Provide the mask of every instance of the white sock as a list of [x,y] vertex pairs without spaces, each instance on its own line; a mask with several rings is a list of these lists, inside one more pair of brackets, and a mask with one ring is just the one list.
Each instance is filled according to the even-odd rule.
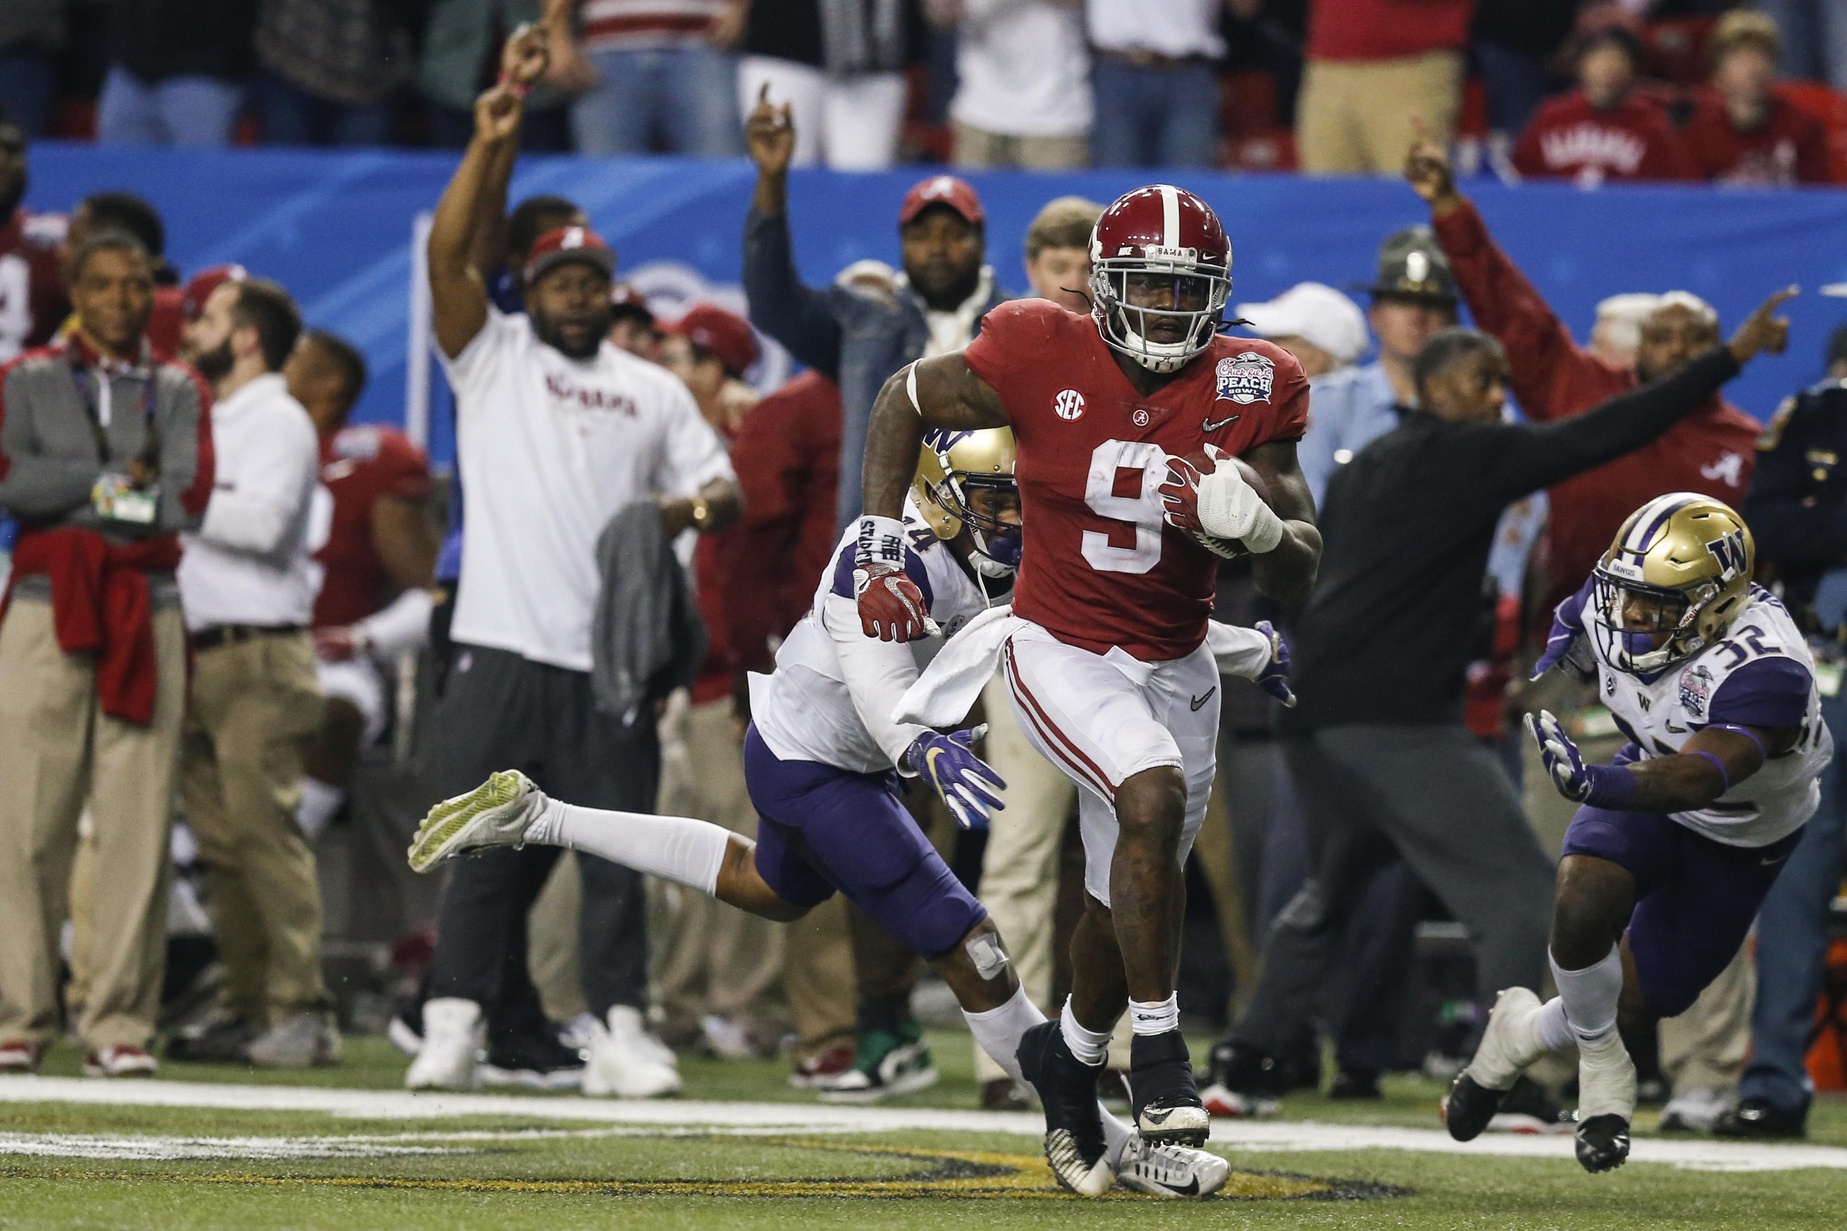
[[581,807],[553,799],[525,835],[526,842],[567,847],[713,895],[731,834],[720,826],[693,819]]
[[1536,1024],[1537,1037],[1541,1045],[1549,1052],[1556,1052],[1576,1044],[1568,1022],[1563,997],[1555,997],[1543,1005],[1539,1012]]
[[1177,992],[1160,1002],[1138,1002],[1131,1000],[1128,1005],[1132,1032],[1136,1035],[1156,1035],[1178,1030]]
[[1077,1021],[1068,996],[1060,1017],[1061,1033],[1070,1051],[1079,1062],[1091,1066],[1101,1064],[1106,1058],[1111,1031],[1095,1031],[1087,1028]]
[[1623,975],[1620,951],[1613,944],[1608,954],[1598,962],[1581,970],[1569,971],[1562,968],[1555,958],[1549,958],[1571,1032],[1579,1043],[1595,1043],[1615,1029]]
[[327,829],[347,797],[347,790],[305,775],[301,785],[301,795],[296,812],[297,823],[307,841],[311,844]]
[[1029,1029],[1044,1022],[1047,1018],[1028,997],[1024,988],[1020,986],[1006,1003],[994,1009],[978,1013],[962,1010],[977,1045],[1016,1083],[1024,1083],[1017,1056],[1020,1040]]

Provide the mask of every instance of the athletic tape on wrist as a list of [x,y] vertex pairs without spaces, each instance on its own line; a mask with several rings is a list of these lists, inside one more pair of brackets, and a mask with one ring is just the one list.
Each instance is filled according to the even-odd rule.
[[904,563],[904,547],[905,533],[902,521],[889,517],[867,515],[860,518],[855,557],[856,564],[862,567],[874,564],[889,564],[902,567]]

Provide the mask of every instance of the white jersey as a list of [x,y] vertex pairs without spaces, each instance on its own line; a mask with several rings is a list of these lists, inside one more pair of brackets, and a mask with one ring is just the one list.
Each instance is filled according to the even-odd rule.
[[929,727],[892,721],[897,702],[946,642],[993,603],[1006,602],[1008,581],[986,580],[987,593],[907,502],[904,523],[907,530],[906,571],[923,592],[930,615],[943,632],[900,644],[863,635],[852,584],[857,534],[856,525],[843,534],[832,562],[818,585],[812,608],[778,649],[775,674],[750,676],[752,720],[767,746],[779,759],[816,762],[855,772],[876,773],[896,767],[909,776],[903,753]]
[[1650,682],[1611,666],[1599,646],[1597,654],[1602,699],[1645,760],[1676,753],[1694,733],[1713,723],[1732,721],[1767,663],[1780,663],[1783,687],[1795,679],[1790,663],[1807,679],[1807,700],[1798,740],[1790,751],[1770,757],[1758,770],[1704,809],[1670,814],[1675,821],[1720,843],[1751,848],[1773,843],[1801,828],[1819,804],[1818,776],[1831,760],[1834,743],[1820,716],[1813,661],[1804,638],[1781,602],[1766,590],[1753,586],[1746,606],[1723,638]]

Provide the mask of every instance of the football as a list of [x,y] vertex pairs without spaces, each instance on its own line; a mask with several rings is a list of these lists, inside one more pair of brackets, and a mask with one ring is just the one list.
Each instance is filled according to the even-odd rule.
[[[1268,506],[1274,507],[1267,484],[1256,469],[1240,457],[1229,454],[1215,445],[1208,443],[1188,454],[1182,459],[1197,469],[1202,476],[1213,473],[1221,466],[1230,465],[1237,469],[1245,481]],[[1239,541],[1218,538],[1196,530],[1192,536],[1209,551],[1223,559],[1232,560],[1250,554]]]

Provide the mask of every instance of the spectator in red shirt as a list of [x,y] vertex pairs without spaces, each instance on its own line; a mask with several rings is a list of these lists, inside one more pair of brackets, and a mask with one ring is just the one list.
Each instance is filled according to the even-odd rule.
[[1394,173],[1402,150],[1421,133],[1446,145],[1453,133],[1459,109],[1466,43],[1475,0],[1315,0],[1310,8],[1305,71],[1296,115],[1300,168],[1309,174]]
[[1757,11],[1735,10],[1721,18],[1709,46],[1713,67],[1710,90],[1702,92],[1682,137],[1701,177],[1730,184],[1787,186],[1799,183],[1826,183],[1832,178],[1827,133],[1823,121],[1782,97],[1775,90],[1776,68],[1782,40],[1773,18]]
[[66,221],[59,215],[34,215],[21,205],[28,183],[28,152],[26,139],[19,127],[0,115],[0,363],[8,362],[24,350],[47,342],[57,327],[66,309],[59,249]]
[[1691,178],[1694,173],[1664,104],[1636,86],[1642,51],[1638,37],[1624,25],[1614,25],[1592,30],[1581,41],[1577,55],[1578,89],[1545,103],[1528,124],[1513,151],[1513,165],[1520,174],[1536,178],[1572,179],[1589,188],[1608,180],[1667,180]]
[[[1569,418],[1637,385],[1670,375],[1719,342],[1717,315],[1703,301],[1682,291],[1665,294],[1643,325],[1633,367],[1611,363],[1576,345],[1568,329],[1491,237],[1474,206],[1457,192],[1445,153],[1426,142],[1412,149],[1406,173],[1413,189],[1431,206],[1432,227],[1451,261],[1461,294],[1479,326],[1499,339],[1507,353],[1512,392],[1529,419],[1541,421]],[[1673,491],[1701,492],[1733,504],[1742,499],[1749,481],[1758,424],[1715,394],[1703,408],[1644,447],[1551,488],[1550,566],[1552,602],[1578,589],[1622,522],[1637,502]]]
[[[755,834],[757,818],[744,782],[741,711],[733,698],[743,665],[729,635],[728,599],[763,600],[752,579],[768,577],[763,565],[786,570],[789,561],[760,562],[739,576],[719,534],[702,536],[694,552],[694,586],[709,639],[703,663],[691,686],[690,708],[670,707],[663,725],[662,811],[710,821],[749,838]],[[784,932],[779,926],[747,916],[705,898],[682,898],[672,926],[659,932],[654,960],[657,1002],[666,1016],[665,1037],[704,1037],[705,1047],[722,1057],[737,1058],[772,1050],[779,1031],[771,1031],[764,1001],[783,973]],[[666,328],[660,361],[684,381],[706,420],[724,436],[741,462],[737,433],[749,412],[727,391],[758,358],[759,345],[752,329],[740,316],[703,303]],[[683,746],[689,773],[671,772],[675,744]],[[739,487],[748,493],[747,481],[740,475]]]

